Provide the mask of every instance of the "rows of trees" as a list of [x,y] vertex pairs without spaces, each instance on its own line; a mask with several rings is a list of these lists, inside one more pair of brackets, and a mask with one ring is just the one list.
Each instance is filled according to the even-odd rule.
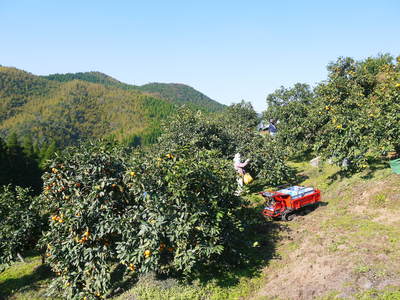
[[45,190],[41,198],[42,207],[46,207],[50,222],[50,228],[40,242],[47,248],[47,261],[58,276],[52,283],[50,290],[67,298],[96,298],[108,295],[114,287],[115,272],[119,272],[122,277],[133,277],[151,271],[161,274],[190,275],[207,265],[229,260],[239,262],[241,254],[238,250],[247,241],[243,231],[255,221],[246,214],[246,201],[235,194],[237,183],[232,161],[234,154],[239,151],[253,160],[250,172],[272,186],[292,180],[293,172],[285,163],[283,156],[276,148],[274,140],[259,135],[254,129],[258,121],[256,113],[249,103],[244,102],[228,108],[224,115],[212,116],[184,108],[164,123],[162,135],[155,146],[145,150],[137,148],[133,151],[111,143],[101,144],[87,144],[67,150],[52,162],[51,171],[44,175]]
[[[350,171],[360,170],[389,151],[399,151],[400,131],[400,58],[396,63],[390,55],[359,61],[343,57],[328,66],[329,78],[312,89],[306,84],[297,84],[291,89],[282,88],[267,97],[268,108],[263,117],[280,120],[278,134],[273,137],[261,135],[254,130],[259,120],[250,103],[243,102],[230,106],[222,113],[213,115],[182,107],[161,125],[159,132],[149,134],[149,138],[158,140],[153,146],[129,148],[126,144],[139,146],[141,136],[121,134],[130,137],[125,145],[110,141],[82,143],[66,149],[52,159],[42,178],[43,190],[39,197],[32,198],[29,190],[13,186],[2,187],[0,199],[0,239],[8,242],[0,245],[0,265],[13,261],[34,247],[43,253],[56,276],[50,287],[50,293],[70,299],[97,299],[111,295],[117,283],[151,271],[161,274],[185,277],[195,273],[204,266],[241,261],[244,253],[240,250],[250,237],[244,233],[252,226],[255,219],[249,216],[248,203],[236,193],[237,179],[232,160],[237,152],[252,160],[247,170],[264,185],[274,186],[293,181],[295,177],[294,171],[287,165],[286,156],[299,157],[309,154],[317,154],[340,165],[347,159],[350,163],[342,165]],[[5,165],[4,169],[30,172],[33,168],[22,169],[28,158],[38,166],[46,157],[49,146],[40,148],[27,139],[20,145],[15,135],[10,135],[6,142],[0,142],[1,163],[9,163],[14,156],[21,165]],[[80,98],[86,92],[102,94],[103,90],[73,82],[81,87],[68,92],[68,96],[80,105],[91,105],[90,100],[83,104]],[[157,103],[155,99],[149,114],[160,114],[155,108]],[[19,186],[21,179],[9,180],[4,182]],[[13,207],[18,207],[18,213],[13,212]]]
[[26,252],[34,249],[41,235],[43,230],[47,227],[47,223],[37,202],[38,196],[42,191],[43,186],[43,182],[41,177],[48,161],[53,158],[57,150],[56,145],[54,141],[49,144],[44,143],[40,145],[32,140],[31,136],[26,136],[19,142],[16,133],[11,133],[4,142],[0,137],[0,240],[2,241],[0,245],[0,271],[8,264],[18,259],[22,260]]
[[390,152],[400,152],[400,57],[395,60],[392,56],[385,54],[359,61],[349,58],[340,58],[335,62],[328,65],[328,78],[312,90],[307,84],[298,84],[289,89],[282,87],[267,97],[268,108],[264,113],[265,118],[274,118],[280,120],[277,138],[280,144],[284,147],[293,155],[301,156],[307,153],[314,153],[341,166],[348,171],[355,172],[366,168],[370,164]]
[[240,153],[243,157],[251,159],[251,163],[247,169],[250,171],[251,175],[262,180],[264,184],[271,186],[294,180],[294,172],[285,162],[285,152],[280,150],[278,143],[273,139],[268,136],[261,136],[255,129],[259,119],[251,104],[242,101],[241,103],[231,105],[221,114],[210,116],[206,116],[200,112],[194,113],[185,109],[181,109],[177,115],[163,127],[163,134],[159,140],[158,145],[163,145],[172,151],[181,147],[187,147],[191,149],[196,149],[219,150],[220,156],[231,161],[236,153]]
[[[239,152],[252,159],[250,171],[254,177],[262,178],[268,185],[276,185],[292,180],[294,173],[285,163],[284,155],[276,149],[276,143],[272,138],[262,136],[254,130],[258,120],[257,115],[249,103],[232,104],[223,115],[208,115],[182,107],[175,116],[168,118],[162,127],[162,133],[156,145],[146,148],[127,148],[110,141],[87,143],[65,150],[54,158],[43,178],[43,193],[37,198],[20,203],[33,215],[30,223],[39,226],[45,232],[36,248],[45,251],[46,260],[56,275],[50,287],[50,292],[71,299],[95,299],[109,295],[115,287],[115,278],[136,278],[140,274],[152,271],[158,274],[181,276],[190,276],[205,266],[223,263],[238,263],[245,256],[239,249],[244,248],[249,237],[244,233],[257,219],[248,217],[247,202],[235,193],[237,186],[237,177],[232,160],[235,153]],[[7,261],[3,250],[4,263],[25,254],[28,244],[19,244],[9,248]],[[36,232],[29,228],[26,233],[33,238],[29,240],[38,242]],[[17,228],[16,219],[9,219],[8,228]],[[32,200],[41,211],[32,210]],[[8,238],[7,233],[3,232],[3,237]]]
[[[76,145],[91,138],[102,138],[107,137],[116,139],[130,145],[147,145],[155,142],[160,134],[161,121],[177,111],[177,107],[185,103],[195,110],[199,109],[207,112],[220,110],[225,107],[190,87],[181,85],[157,84],[146,85],[143,90],[138,87],[122,83],[104,74],[96,72],[69,74],[58,74],[47,76],[37,76],[14,68],[0,67],[0,136],[4,137],[13,131],[21,138],[27,135],[35,136],[35,141],[40,143],[56,141],[57,145],[61,148],[71,145]],[[158,86],[162,86],[162,92],[158,93]],[[189,101],[192,96],[196,101]]]
[[171,101],[173,103],[180,105],[185,105],[190,106],[195,109],[199,109],[208,112],[215,112],[223,110],[225,106],[211,99],[202,93],[189,86],[183,84],[165,83],[151,83],[139,86],[123,83],[107,75],[100,72],[79,72],[77,73],[53,74],[41,77],[49,80],[61,82],[67,82],[75,80],[80,80],[93,83],[100,84],[105,86],[114,87],[125,90],[134,91],[139,91],[153,95],[159,98]]
[[42,189],[42,182],[41,177],[46,161],[52,158],[57,149],[56,145],[54,141],[49,144],[45,143],[41,145],[33,141],[31,136],[25,136],[20,142],[15,133],[11,133],[4,142],[0,137],[0,186],[4,186],[10,184],[13,186],[18,186],[30,188],[35,194],[39,194]]

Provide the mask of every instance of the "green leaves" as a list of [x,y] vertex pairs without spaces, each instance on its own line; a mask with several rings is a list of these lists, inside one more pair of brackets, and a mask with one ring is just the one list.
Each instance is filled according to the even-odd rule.
[[52,292],[63,291],[64,297],[72,298],[84,295],[92,295],[103,294],[110,289],[110,271],[115,261],[116,243],[121,237],[121,229],[118,224],[129,198],[123,183],[123,177],[126,172],[126,167],[122,159],[124,154],[121,149],[107,143],[98,145],[88,144],[77,149],[71,148],[55,159],[50,167],[51,171],[43,176],[45,188],[42,197],[42,201],[46,206],[49,214],[50,230],[42,237],[42,242],[47,248],[47,260],[58,277],[51,286]]
[[268,137],[261,136],[255,129],[258,122],[258,118],[256,113],[250,103],[242,102],[228,107],[226,111],[213,117],[206,116],[201,113],[194,113],[187,109],[182,108],[174,119],[169,119],[163,127],[164,132],[161,136],[157,147],[158,151],[164,151],[166,152],[184,148],[193,153],[204,150],[214,150],[218,158],[230,162],[232,175],[235,173],[232,160],[236,152],[240,152],[244,158],[252,159],[247,169],[253,177],[257,177],[262,180],[265,184],[274,185],[285,183],[291,180],[293,176],[292,170],[286,165],[283,151],[277,147],[275,142]]
[[[400,80],[400,72],[399,63],[395,64],[393,58],[389,54],[385,54],[359,61],[349,58],[340,58],[328,66],[328,79],[317,85],[314,91],[315,95],[306,92],[300,84],[291,89],[282,88],[269,96],[266,100],[270,105],[265,113],[266,117],[273,117],[280,120],[279,129],[276,139],[282,148],[286,148],[292,156],[313,151],[324,158],[328,159],[341,166],[348,172],[357,172],[367,167],[370,162],[378,160],[387,153],[393,151],[400,152],[400,105],[400,90],[397,86]],[[343,164],[344,160],[350,161],[349,165]]]
[[30,190],[18,187],[13,188],[9,185],[0,188],[0,266],[4,264],[8,264],[16,260],[28,250],[34,248],[43,228],[43,224],[36,206],[34,203],[34,199],[29,195]]
[[87,144],[77,148],[71,148],[53,161],[51,171],[44,175],[45,189],[42,199],[49,212],[50,228],[41,241],[47,248],[47,260],[58,277],[51,285],[52,293],[61,294],[66,298],[96,297],[107,294],[111,289],[111,272],[117,266],[123,269],[126,276],[134,276],[146,272],[190,274],[200,266],[210,263],[222,255],[224,250],[235,248],[233,236],[238,236],[245,221],[242,217],[243,200],[233,194],[236,188],[236,176],[230,162],[220,157],[220,152],[207,150],[192,151],[181,149],[165,152],[161,149],[150,152],[137,152],[129,154],[119,148],[105,144]]
[[313,123],[312,113],[313,103],[315,96],[309,85],[297,83],[293,88],[287,89],[282,87],[267,97],[268,108],[264,113],[264,120],[272,119],[279,120],[278,129],[278,133],[274,138],[280,146],[280,148],[292,156],[299,156],[312,150],[312,144],[314,143],[316,126]]
[[[387,55],[383,55],[376,58],[369,58],[363,61],[357,62],[353,60],[340,58],[336,63],[330,66],[330,80],[318,86],[317,91],[316,105],[325,109],[321,109],[326,117],[325,122],[321,124],[320,134],[317,135],[315,149],[326,158],[331,158],[340,165],[344,159],[350,160],[349,171],[357,171],[367,167],[368,160],[379,159],[385,152],[381,150],[393,151],[399,148],[398,142],[390,142],[391,137],[388,133],[390,129],[399,130],[398,124],[392,123],[389,127],[387,116],[399,116],[400,110],[396,105],[399,96],[396,92],[395,86],[396,78],[400,75],[393,64],[393,58]],[[383,149],[379,149],[383,144],[387,144]],[[396,133],[396,138],[400,137]]]

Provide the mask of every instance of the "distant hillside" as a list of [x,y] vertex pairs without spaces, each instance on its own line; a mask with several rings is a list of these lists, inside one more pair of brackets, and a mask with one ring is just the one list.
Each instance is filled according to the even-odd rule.
[[52,74],[45,76],[41,76],[42,78],[50,80],[62,82],[66,82],[74,80],[80,80],[111,86],[115,86],[123,88],[127,86],[127,85],[117,80],[112,77],[100,72],[76,72],[78,73]]
[[54,81],[62,82],[66,82],[74,80],[80,80],[110,86],[116,87],[127,90],[133,90],[151,94],[155,96],[169,101],[179,105],[185,104],[195,108],[210,112],[215,112],[223,110],[225,106],[211,99],[205,95],[191,87],[183,84],[167,83],[153,83],[137,86],[123,83],[101,72],[80,72],[78,73],[54,74],[46,76],[42,76],[42,78]]
[[158,135],[161,121],[169,115],[176,111],[177,105],[166,100],[135,90],[128,90],[110,85],[100,84],[79,80],[75,80],[63,82],[49,80],[14,68],[0,67],[0,137],[4,137],[15,131],[19,137],[30,136],[39,143],[52,141],[56,141],[60,147],[78,143],[81,139],[108,137],[112,136],[131,144],[148,143],[154,142]]
[[222,110],[225,106],[211,99],[205,95],[191,87],[183,84],[179,84],[153,83],[148,84],[137,87],[140,91],[151,93],[162,98],[177,102],[183,104],[188,103],[192,103],[200,107],[204,107],[213,112]]
[[33,75],[14,68],[0,67],[0,122],[1,122],[15,115],[22,106],[34,99],[37,99],[44,95],[49,94],[51,90],[55,88],[57,84]]

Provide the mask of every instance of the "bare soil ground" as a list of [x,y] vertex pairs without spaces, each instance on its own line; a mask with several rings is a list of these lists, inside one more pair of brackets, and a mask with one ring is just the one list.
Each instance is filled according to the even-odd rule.
[[369,180],[360,176],[333,181],[330,185],[329,178],[333,171],[309,169],[304,172],[310,177],[303,184],[321,187],[323,191],[323,205],[305,216],[300,216],[288,224],[289,230],[281,233],[281,240],[278,246],[279,258],[272,260],[264,270],[266,280],[261,289],[253,295],[253,299],[354,299],[364,292],[371,290],[381,290],[391,287],[400,288],[400,176],[391,173],[389,169],[379,170]]

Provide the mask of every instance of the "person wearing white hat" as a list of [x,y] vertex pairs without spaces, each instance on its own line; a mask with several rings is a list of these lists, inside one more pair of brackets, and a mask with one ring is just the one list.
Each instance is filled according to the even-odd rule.
[[236,153],[233,160],[234,164],[234,167],[238,174],[239,175],[237,180],[238,184],[238,189],[236,192],[237,196],[238,194],[239,196],[242,191],[243,185],[243,177],[245,173],[245,172],[244,168],[247,166],[250,161],[250,159],[248,159],[244,162],[242,164],[241,160],[241,156],[240,153]]

